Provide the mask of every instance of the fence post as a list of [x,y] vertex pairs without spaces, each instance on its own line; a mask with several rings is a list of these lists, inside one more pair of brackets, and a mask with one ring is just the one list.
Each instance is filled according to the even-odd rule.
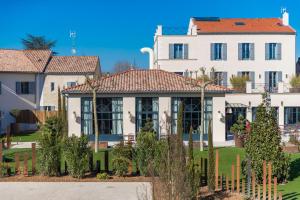
[[243,178],[242,180],[242,193],[244,196],[245,192],[245,182]]
[[226,176],[226,190],[228,193],[229,189],[229,178],[230,177]]
[[274,200],[277,200],[277,177],[274,177]]
[[216,150],[216,154],[215,167],[215,190],[218,190],[219,189],[218,184],[218,175],[219,169],[218,171],[219,167],[218,164],[219,166],[219,154],[218,150]]
[[107,174],[109,171],[109,154],[108,150],[104,150],[104,155],[105,161],[104,166],[105,164],[105,170]]
[[272,166],[270,161],[268,164],[268,199],[269,199],[271,200],[272,192],[271,188],[272,190]]
[[260,185],[258,183],[257,188],[257,199],[260,200],[261,197],[260,192]]
[[255,198],[256,193],[255,188],[256,184],[254,183],[256,182],[255,178],[256,180],[255,173],[256,172],[252,171],[252,195],[254,200]]
[[266,200],[266,162],[264,159],[263,164],[263,200]]
[[231,169],[231,174],[232,172],[231,179],[231,192],[234,192],[235,188],[235,182],[234,175],[235,171],[234,168],[235,170],[234,164],[232,164]]
[[24,176],[28,176],[28,153],[24,153],[24,167],[23,171],[24,169],[23,174]]
[[206,158],[204,158],[204,170],[205,182],[206,186],[208,183],[208,169],[207,171],[208,165],[208,159]]
[[283,193],[279,192],[279,200],[282,200],[282,194]]
[[36,143],[32,143],[32,175],[34,175],[36,171]]
[[19,153],[15,153],[15,174],[18,175],[20,174],[20,164]]
[[237,158],[237,192],[240,193],[240,156],[238,153]]

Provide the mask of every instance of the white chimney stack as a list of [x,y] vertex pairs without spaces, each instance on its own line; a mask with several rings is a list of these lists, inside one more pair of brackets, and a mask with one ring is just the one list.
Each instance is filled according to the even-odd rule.
[[289,26],[289,14],[285,8],[283,9],[282,10],[282,22],[284,26]]

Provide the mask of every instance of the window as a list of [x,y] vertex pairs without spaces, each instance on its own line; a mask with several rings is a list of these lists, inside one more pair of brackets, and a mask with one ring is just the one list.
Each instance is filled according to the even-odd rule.
[[300,122],[300,107],[285,107],[284,110],[284,124],[287,125],[292,125],[299,124]]
[[158,133],[158,113],[159,109],[158,106],[159,106],[158,102],[158,98],[147,97],[144,97],[140,98],[136,98],[136,130],[138,133],[141,129],[141,128],[145,126],[145,124],[147,121],[148,120],[152,121],[154,130]]
[[175,74],[180,75],[182,76],[183,74],[183,72],[175,72]]
[[16,82],[16,93],[19,94],[35,94],[35,82]]
[[169,44],[169,59],[188,59],[188,44],[178,43],[174,44]]
[[278,88],[278,83],[282,81],[282,72],[280,71],[266,71],[265,74],[265,78],[266,88],[267,88],[269,92],[277,92]]
[[265,54],[266,60],[281,60],[281,43],[266,43],[265,46]]
[[215,82],[216,85],[227,86],[227,72],[214,72],[214,76]]
[[211,46],[211,60],[227,60],[227,44],[225,43],[212,43]]
[[[97,98],[96,102],[97,104],[97,112],[99,131],[101,134],[110,135],[110,134],[121,135],[123,132],[123,102],[122,98]],[[82,128],[81,126],[82,131],[85,135],[89,135],[93,134],[93,123],[94,123],[93,119],[92,98],[82,98],[81,102],[82,122]]]
[[[200,98],[196,97],[191,98],[191,97],[182,98],[178,97],[174,97],[173,99],[172,97],[172,107],[171,111],[172,111],[171,115],[172,119],[172,125],[171,130],[173,134],[176,134],[177,130],[177,119],[180,102],[184,102],[183,121],[183,128],[184,134],[188,134],[191,126],[196,134],[199,127],[201,123],[201,105]],[[204,134],[208,134],[208,122],[212,117],[212,99],[210,98],[205,98],[204,121],[204,126],[205,130]]]
[[54,91],[55,89],[55,84],[56,83],[52,82],[51,81],[50,86],[51,91]]
[[239,43],[238,46],[238,54],[239,60],[254,60],[254,43]]
[[76,86],[76,82],[67,82],[67,87],[71,87]]

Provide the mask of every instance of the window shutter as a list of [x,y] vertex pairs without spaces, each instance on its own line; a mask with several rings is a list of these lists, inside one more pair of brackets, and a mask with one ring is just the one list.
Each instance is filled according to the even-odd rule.
[[174,59],[174,44],[169,44],[169,59]]
[[214,54],[215,55],[214,45],[216,44],[212,43],[210,44],[211,52],[211,60],[216,60],[213,58],[215,58]]
[[277,51],[276,54],[276,58],[277,60],[281,60],[281,51],[282,53],[281,48],[281,43],[277,43],[276,48],[277,46],[276,51]]
[[188,59],[188,44],[184,44],[184,59]]
[[227,45],[228,44],[224,43],[222,45],[222,60],[227,60]]
[[238,43],[238,60],[242,60],[242,43]]
[[0,80],[0,95],[2,92],[2,84]]
[[29,94],[35,94],[35,82],[29,82]]
[[21,94],[21,82],[16,82],[16,92],[17,94]]
[[265,87],[269,89],[269,71],[266,71],[265,74]]
[[270,55],[269,48],[269,43],[265,43],[265,60],[269,60],[270,56],[268,55]]
[[250,73],[250,77],[249,78],[252,83],[252,89],[255,89],[255,72],[250,72],[249,75]]
[[278,82],[282,82],[282,71],[279,71],[278,74]]
[[250,60],[254,60],[255,56],[255,50],[254,43],[250,43]]
[[223,81],[223,86],[226,86],[227,88],[227,72],[222,72],[222,79],[223,77],[222,83]]

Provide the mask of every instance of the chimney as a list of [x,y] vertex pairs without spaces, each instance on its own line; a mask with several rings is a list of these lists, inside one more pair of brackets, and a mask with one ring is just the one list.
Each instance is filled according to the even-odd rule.
[[282,8],[282,22],[284,26],[289,26],[289,14],[286,9],[285,7],[283,10]]

